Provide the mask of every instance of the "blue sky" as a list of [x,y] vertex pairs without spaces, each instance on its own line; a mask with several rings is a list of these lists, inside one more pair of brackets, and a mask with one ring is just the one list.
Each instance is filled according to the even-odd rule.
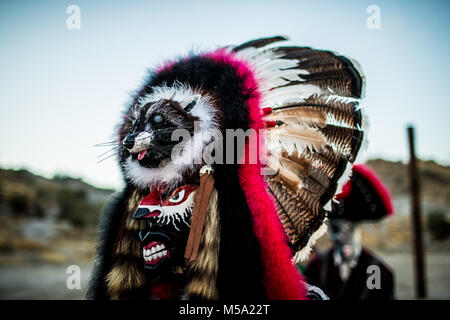
[[[450,73],[449,52],[450,1],[242,1],[3,1],[0,6],[0,166],[10,168],[26,167],[40,174],[51,176],[55,173],[64,173],[80,177],[89,182],[101,186],[118,188],[121,184],[119,170],[113,158],[97,164],[97,156],[103,151],[93,144],[110,140],[131,93],[139,86],[148,69],[169,58],[194,50],[214,48],[220,45],[237,44],[253,38],[279,34],[288,35],[295,44],[337,51],[359,61],[367,77],[366,97],[362,104],[368,114],[370,123],[369,142],[366,158],[381,157],[392,160],[406,160],[408,155],[406,140],[406,126],[411,123],[417,127],[417,149],[420,157],[450,164],[449,102],[450,98],[448,77]],[[73,4],[81,8],[81,30],[68,30],[66,8]],[[368,5],[377,5],[381,11],[381,30],[369,30],[366,25]]]

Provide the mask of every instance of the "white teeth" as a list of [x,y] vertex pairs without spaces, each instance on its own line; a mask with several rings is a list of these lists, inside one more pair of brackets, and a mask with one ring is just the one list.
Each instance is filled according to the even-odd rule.
[[164,257],[168,255],[168,251],[165,246],[164,244],[159,244],[149,249],[143,249],[143,253],[145,261],[149,261],[148,262],[159,259],[159,258]]

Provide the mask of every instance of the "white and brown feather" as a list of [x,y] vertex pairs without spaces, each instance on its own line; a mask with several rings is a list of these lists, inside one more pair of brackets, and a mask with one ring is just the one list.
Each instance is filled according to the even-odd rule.
[[266,176],[270,191],[276,200],[280,219],[293,247],[298,251],[313,244],[309,240],[318,236],[317,232],[328,214],[323,208],[333,197],[349,164],[354,162],[363,141],[364,133],[362,128],[363,116],[359,106],[359,99],[363,97],[365,78],[358,64],[352,60],[329,51],[317,50],[307,47],[285,46],[273,46],[277,41],[286,40],[283,36],[256,40],[235,48],[236,53],[251,63],[259,77],[262,91],[262,108],[272,108],[272,113],[266,114],[264,120],[277,124],[266,130],[270,159],[268,163],[274,175]]

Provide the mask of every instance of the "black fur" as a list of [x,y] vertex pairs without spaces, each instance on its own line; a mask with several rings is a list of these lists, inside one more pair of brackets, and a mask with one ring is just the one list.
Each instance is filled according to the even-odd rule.
[[219,264],[218,283],[219,297],[226,300],[233,299],[247,300],[250,299],[265,299],[266,295],[262,281],[263,277],[261,264],[260,247],[257,239],[253,231],[251,214],[242,190],[239,185],[237,165],[218,165],[215,171],[215,184],[219,196],[218,201],[221,223],[221,231]]
[[112,197],[108,204],[103,210],[100,220],[98,234],[96,254],[96,258],[93,271],[91,275],[87,296],[88,299],[102,300],[107,299],[106,293],[105,278],[110,269],[112,262],[112,255],[113,247],[117,237],[122,219],[130,192],[131,188],[127,186],[123,191],[116,194]]

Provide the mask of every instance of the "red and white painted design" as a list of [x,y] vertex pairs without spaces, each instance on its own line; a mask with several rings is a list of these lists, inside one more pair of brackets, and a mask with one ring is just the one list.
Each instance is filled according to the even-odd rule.
[[158,188],[156,188],[146,197],[142,200],[138,207],[134,216],[137,219],[157,218],[158,223],[167,224],[172,223],[175,229],[179,230],[176,224],[183,223],[190,227],[190,218],[194,205],[194,195],[198,187],[194,185],[182,185],[171,192],[168,196],[163,199],[162,191]]

